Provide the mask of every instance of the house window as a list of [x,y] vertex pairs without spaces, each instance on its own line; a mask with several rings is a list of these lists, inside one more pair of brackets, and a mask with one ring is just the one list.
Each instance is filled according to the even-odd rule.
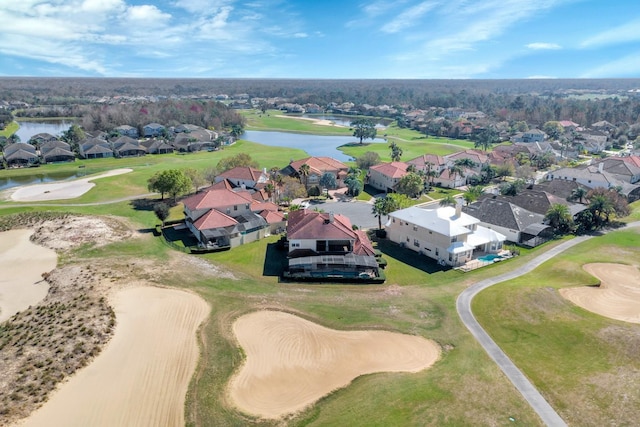
[[434,233],[430,230],[429,233],[430,235]]
[[249,209],[250,205],[248,203],[245,205],[245,209]]
[[406,240],[408,242],[410,242],[410,239],[407,235]]
[[417,231],[417,227],[418,228],[415,224],[413,227],[413,231]]
[[395,218],[393,218],[392,221],[394,224],[396,222]]
[[454,243],[458,241],[458,236],[453,236],[451,239],[451,243]]
[[234,205],[234,211],[237,211],[238,210],[238,206],[236,205]]
[[291,246],[293,248],[295,248],[300,247],[300,243],[292,243]]
[[416,239],[415,238],[413,243],[415,247],[420,247],[420,244],[418,240]]

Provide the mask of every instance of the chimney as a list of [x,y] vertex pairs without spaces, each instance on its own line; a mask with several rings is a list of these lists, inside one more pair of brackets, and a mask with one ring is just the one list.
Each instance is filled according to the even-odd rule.
[[461,212],[462,204],[459,202],[457,202],[455,208],[455,216],[459,218],[461,216]]
[[598,165],[598,171],[599,173],[603,173],[604,166],[604,162],[602,160]]
[[334,221],[334,214],[331,210],[331,212],[329,212],[329,223],[333,223]]

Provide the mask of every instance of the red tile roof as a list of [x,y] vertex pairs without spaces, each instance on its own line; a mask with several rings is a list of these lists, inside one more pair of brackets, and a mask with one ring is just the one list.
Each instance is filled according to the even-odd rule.
[[266,220],[268,224],[272,224],[285,221],[284,213],[276,211],[263,210],[258,214],[261,216]]
[[430,154],[425,154],[407,162],[408,164],[412,164],[419,168],[425,168],[427,163],[431,163],[435,167],[444,165],[446,163],[444,157],[442,156]]
[[254,201],[251,205],[251,210],[254,212],[259,212],[264,210],[271,211],[278,211],[278,206],[275,204],[271,202],[264,202]]
[[262,174],[261,170],[248,167],[242,167],[238,166],[233,168],[218,175],[220,177],[227,179],[235,179],[242,180],[253,181],[257,182]]
[[230,226],[232,226],[239,223],[235,219],[221,212],[214,209],[212,209],[198,219],[198,220],[193,223],[196,229],[201,230],[212,229]]
[[344,215],[312,211],[304,209],[289,213],[287,229],[287,235],[289,239],[303,239],[354,240],[354,253],[358,255],[374,255],[372,244],[365,233],[361,231],[353,231],[350,220]]
[[245,204],[253,201],[249,192],[243,191],[235,192],[225,188],[221,189],[212,189],[209,191],[202,192],[186,198],[183,201],[184,206],[191,210],[191,211],[203,209],[216,209],[228,206]]
[[289,166],[297,172],[303,164],[307,164],[314,173],[319,175],[327,171],[332,172],[336,172],[342,170],[348,170],[348,166],[330,157],[310,157],[303,159],[292,162]]
[[392,162],[390,163],[384,163],[376,165],[370,167],[370,170],[374,170],[383,175],[392,178],[401,178],[407,174],[407,170],[408,164],[401,162]]

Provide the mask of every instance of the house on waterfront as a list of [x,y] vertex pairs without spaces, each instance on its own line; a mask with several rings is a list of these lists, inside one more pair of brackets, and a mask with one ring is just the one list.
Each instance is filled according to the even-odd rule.
[[3,155],[8,167],[20,167],[29,166],[38,162],[39,157],[34,146],[30,144],[21,142],[6,145],[3,150]]
[[282,175],[300,178],[299,173],[301,166],[306,163],[309,167],[309,173],[307,177],[302,180],[306,185],[307,189],[311,187],[319,185],[320,179],[324,173],[330,173],[335,176],[339,187],[343,185],[343,179],[346,177],[349,167],[343,163],[330,157],[309,157],[294,161],[280,171]]
[[57,140],[53,140],[41,144],[40,149],[40,154],[42,158],[45,163],[60,162],[75,161],[75,154],[72,152],[69,144],[65,142]]
[[384,281],[372,244],[364,231],[354,230],[350,221],[346,216],[338,214],[319,212],[303,209],[289,213],[287,229],[288,249],[288,270],[284,277],[302,280],[326,280],[380,282]]
[[79,143],[79,156],[86,159],[105,158],[113,157],[114,155],[111,145],[108,141],[102,139],[96,138],[88,138]]
[[138,138],[139,134],[138,129],[135,127],[128,125],[121,125],[114,128],[115,132],[122,136],[127,136],[133,138]]
[[234,186],[252,189],[260,188],[267,184],[269,180],[269,176],[266,169],[257,169],[250,167],[244,167],[238,166],[219,174],[215,179],[216,183],[226,180]]
[[480,225],[480,220],[463,212],[461,205],[454,207],[441,207],[434,209],[427,209],[416,206],[396,211],[389,214],[389,220],[385,226],[388,239],[408,249],[431,258],[440,264],[455,267],[464,265],[479,255],[494,254],[501,252],[506,236],[496,231]]

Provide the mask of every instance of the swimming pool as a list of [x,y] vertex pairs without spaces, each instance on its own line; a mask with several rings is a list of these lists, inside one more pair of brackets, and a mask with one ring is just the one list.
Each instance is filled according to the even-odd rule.
[[503,259],[504,257],[501,256],[496,254],[486,254],[488,255],[484,255],[478,258],[479,261],[490,262],[495,262],[495,261]]

